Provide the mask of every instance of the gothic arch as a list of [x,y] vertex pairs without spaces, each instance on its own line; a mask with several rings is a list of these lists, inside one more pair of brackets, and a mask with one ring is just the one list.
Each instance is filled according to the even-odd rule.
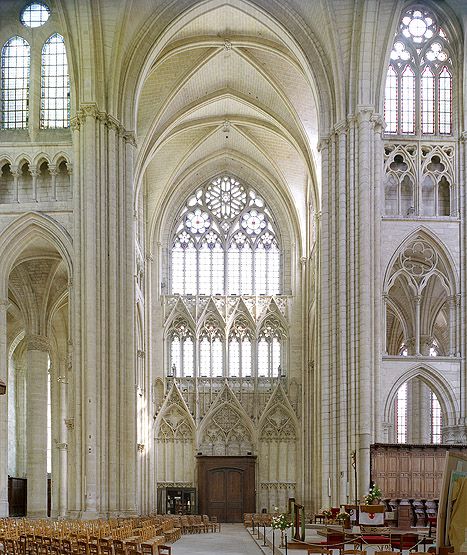
[[428,243],[435,249],[440,257],[446,272],[444,276],[443,282],[448,287],[447,291],[449,295],[455,295],[459,288],[458,277],[454,269],[456,266],[452,256],[447,247],[441,242],[439,238],[426,227],[422,226],[403,239],[404,240],[396,249],[387,266],[383,283],[383,293],[387,294],[394,281],[393,276],[391,272],[401,252],[413,242],[419,239]]
[[[258,422],[259,437],[262,439],[272,438],[273,436],[268,433],[266,438],[262,435],[265,431],[266,427],[270,427],[276,439],[281,438],[293,441],[298,438],[300,427],[297,417],[289,401],[281,383],[279,383],[270,398]],[[284,428],[293,427],[289,430]]]
[[384,419],[387,423],[391,421],[391,414],[395,398],[400,387],[406,382],[414,378],[420,378],[435,394],[441,406],[445,420],[444,425],[455,425],[455,416],[458,410],[458,403],[452,387],[439,371],[431,366],[426,364],[412,366],[400,376],[399,376],[390,389],[384,401]]
[[[155,424],[155,438],[162,440],[170,440],[193,441],[194,437],[194,432],[196,427],[192,416],[189,411],[187,406],[175,382],[167,395],[156,417]],[[171,434],[170,438],[167,434]]]
[[65,229],[53,219],[47,216],[33,212],[29,212],[20,216],[7,227],[0,235],[0,257],[3,261],[0,273],[0,291],[4,298],[7,297],[8,277],[15,261],[28,244],[37,237],[44,239],[59,252],[61,258],[65,261],[69,278],[73,276],[73,248],[71,239]]
[[148,239],[148,245],[158,241],[165,243],[173,230],[174,222],[174,215],[179,213],[181,207],[189,195],[221,173],[229,174],[246,183],[256,190],[268,203],[273,213],[277,232],[282,245],[287,246],[293,244],[295,239],[298,239],[297,252],[301,253],[305,241],[296,204],[293,200],[291,192],[285,180],[277,176],[254,160],[240,157],[238,152],[230,151],[228,155],[230,168],[225,166],[225,152],[218,152],[212,157],[199,160],[191,166],[181,175],[174,175],[166,187],[166,191],[161,200],[161,206],[149,224]]
[[219,455],[243,455],[256,451],[257,435],[250,419],[227,383],[222,388],[212,406],[204,417],[197,431],[197,449],[204,454]]

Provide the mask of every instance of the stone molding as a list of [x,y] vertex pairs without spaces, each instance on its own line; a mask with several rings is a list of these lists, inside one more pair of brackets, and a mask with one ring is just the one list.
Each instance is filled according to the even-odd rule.
[[25,343],[27,351],[35,350],[44,352],[48,352],[50,349],[50,344],[49,339],[45,336],[30,334],[25,337]]
[[82,103],[76,114],[70,121],[70,126],[73,131],[79,131],[82,124],[84,124],[88,117],[93,119],[102,123],[110,129],[114,130],[125,142],[135,147],[137,146],[135,133],[126,129],[115,117],[104,111],[100,111],[96,103]]
[[74,418],[72,417],[64,420],[66,426],[68,430],[73,430],[74,428]]
[[277,482],[273,481],[275,482],[261,482],[260,484],[260,488],[263,489],[269,490],[282,489],[291,489],[296,487],[296,482]]
[[443,443],[448,444],[460,445],[467,443],[467,426],[461,425],[456,425],[452,426],[444,426],[442,429],[442,433]]
[[158,482],[157,485],[157,489],[168,488],[166,487],[176,488],[180,488],[193,487],[193,482],[187,481],[189,482],[172,482],[168,481],[166,482]]

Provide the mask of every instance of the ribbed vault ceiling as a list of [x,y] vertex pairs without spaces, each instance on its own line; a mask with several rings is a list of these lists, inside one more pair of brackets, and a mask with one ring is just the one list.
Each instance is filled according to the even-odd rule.
[[[155,61],[140,90],[137,115],[138,166],[140,182],[144,186],[151,233],[167,198],[176,188],[181,179],[207,165],[216,173],[232,170],[233,159],[240,178],[250,180],[253,174],[260,173],[265,183],[290,207],[296,231],[304,237],[307,198],[317,162],[317,115],[312,88],[297,60],[276,35],[258,20],[230,6],[225,5],[193,20],[171,37]],[[311,189],[311,199],[317,192]]]

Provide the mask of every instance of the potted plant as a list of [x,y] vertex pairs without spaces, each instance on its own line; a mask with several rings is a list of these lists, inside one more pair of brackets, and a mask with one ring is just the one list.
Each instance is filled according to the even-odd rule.
[[280,547],[285,547],[284,540],[284,533],[286,529],[291,527],[292,523],[290,515],[286,513],[281,513],[272,515],[271,524],[272,529],[279,529],[281,532],[281,542]]
[[379,487],[375,484],[373,484],[370,488],[367,495],[365,496],[364,497],[364,501],[366,505],[375,505],[379,504],[380,501],[382,496],[382,493]]
[[344,527],[342,528],[350,528],[350,515],[346,512],[340,512],[336,517],[336,521]]

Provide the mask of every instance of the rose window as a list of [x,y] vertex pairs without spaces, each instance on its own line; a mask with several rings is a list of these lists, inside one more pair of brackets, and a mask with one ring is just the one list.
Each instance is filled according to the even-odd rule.
[[185,224],[187,228],[191,231],[196,234],[203,234],[210,226],[210,222],[209,215],[205,212],[204,212],[199,209],[193,210],[195,211],[187,213]]
[[266,227],[267,223],[264,213],[259,212],[254,209],[249,212],[243,215],[241,223],[242,226],[249,235],[257,235]]

